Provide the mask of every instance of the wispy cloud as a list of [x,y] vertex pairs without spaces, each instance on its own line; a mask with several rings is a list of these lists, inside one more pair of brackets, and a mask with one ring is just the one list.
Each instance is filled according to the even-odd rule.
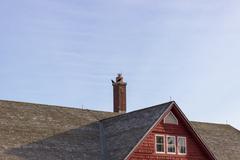
[[[175,99],[192,120],[226,122],[225,113],[230,113],[228,121],[240,128],[239,120],[235,114],[229,112],[229,108],[239,114],[239,96],[238,92],[240,88],[239,81],[239,48],[240,3],[236,0],[231,1],[221,0],[206,0],[196,1],[176,0],[172,1],[156,0],[92,1],[87,0],[79,1],[75,0],[51,1],[46,0],[38,1],[25,0],[19,1],[1,0],[0,5],[0,35],[0,72],[1,76],[0,83],[0,97],[26,101],[30,100],[45,103],[55,103],[65,105],[77,106],[84,104],[95,107],[90,109],[97,109],[98,106],[111,106],[112,87],[109,80],[114,77],[116,73],[123,72],[128,82],[128,110],[138,109],[136,106],[146,106],[168,100],[170,95]],[[205,113],[206,108],[213,112],[218,108],[219,114]],[[101,109],[109,110],[109,107],[101,107]]]

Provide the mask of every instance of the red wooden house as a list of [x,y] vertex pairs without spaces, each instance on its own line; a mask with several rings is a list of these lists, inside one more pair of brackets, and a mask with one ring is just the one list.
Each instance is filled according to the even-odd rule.
[[105,112],[45,105],[10,101],[0,101],[0,159],[7,160],[91,160],[240,160],[240,131],[229,125],[197,122],[192,122],[188,120],[177,104],[173,101],[131,112],[126,113],[126,84],[120,74],[113,83],[114,97],[114,112]]

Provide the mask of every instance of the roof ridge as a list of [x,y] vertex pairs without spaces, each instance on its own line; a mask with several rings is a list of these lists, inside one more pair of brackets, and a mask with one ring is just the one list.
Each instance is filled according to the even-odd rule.
[[169,105],[174,102],[176,101],[170,101],[168,102],[167,102],[155,105],[148,107],[147,107],[140,109],[125,113],[120,114],[112,117],[102,119],[99,121],[103,121],[107,120],[121,117],[127,115],[137,112],[142,111],[153,108],[158,107],[162,105],[165,105],[169,103]]
[[8,100],[4,100],[0,99],[0,102],[9,103],[17,103],[22,104],[33,105],[37,105],[43,107],[53,107],[58,108],[78,110],[87,111],[101,112],[108,113],[112,113],[114,112],[106,111],[95,110],[89,109],[85,109],[77,107],[71,106],[64,106],[60,105],[48,104],[38,103],[30,102],[20,101]]
[[[192,124],[192,122],[195,123],[199,123],[213,125],[218,125],[231,126],[230,124],[226,124],[215,122],[211,122],[197,121],[190,121]],[[234,127],[233,126],[233,128],[234,128]]]
[[105,135],[104,131],[105,133],[103,123],[100,121],[98,121],[99,125],[99,134],[100,144],[101,156],[101,160],[106,160],[107,159],[106,146],[106,139]]
[[203,124],[214,125],[225,126],[230,127],[234,129],[240,133],[240,130],[239,129],[235,127],[230,124],[226,124],[214,122],[209,122],[195,121],[190,121],[192,124],[192,122],[195,123],[199,123]]

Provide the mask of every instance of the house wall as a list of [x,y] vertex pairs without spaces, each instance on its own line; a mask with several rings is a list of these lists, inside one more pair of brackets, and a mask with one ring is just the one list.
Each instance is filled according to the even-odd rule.
[[[165,124],[164,125],[163,120],[155,126],[139,145],[137,147],[128,158],[128,160],[158,160],[165,160],[169,159],[174,160],[209,160],[210,158],[209,159],[203,150],[202,150],[201,146],[198,145],[197,141],[196,141],[188,130],[179,116],[177,116],[176,111],[172,110],[172,111],[177,118],[179,122],[178,121],[178,125],[170,124]],[[185,136],[187,139],[187,155],[179,155],[177,154],[173,155],[156,153],[155,148],[155,136],[156,134],[160,134],[178,136]],[[166,147],[165,150],[166,152]]]

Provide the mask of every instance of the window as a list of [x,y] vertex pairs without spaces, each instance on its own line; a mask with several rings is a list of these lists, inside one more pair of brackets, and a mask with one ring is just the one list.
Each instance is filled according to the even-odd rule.
[[156,152],[159,153],[165,153],[165,144],[164,135],[156,135],[155,139],[156,137]]
[[170,111],[164,119],[164,123],[170,124],[174,124],[178,125],[178,121],[174,114],[171,112]]
[[186,145],[186,137],[178,137],[178,154],[182,155],[186,155],[187,151],[186,148],[187,150]]
[[176,152],[176,141],[175,136],[167,136],[167,153],[171,154],[175,154]]
[[187,138],[183,136],[176,136],[160,134],[156,134],[155,137],[155,147],[156,153],[157,153],[166,154],[164,153],[170,154],[187,155]]

